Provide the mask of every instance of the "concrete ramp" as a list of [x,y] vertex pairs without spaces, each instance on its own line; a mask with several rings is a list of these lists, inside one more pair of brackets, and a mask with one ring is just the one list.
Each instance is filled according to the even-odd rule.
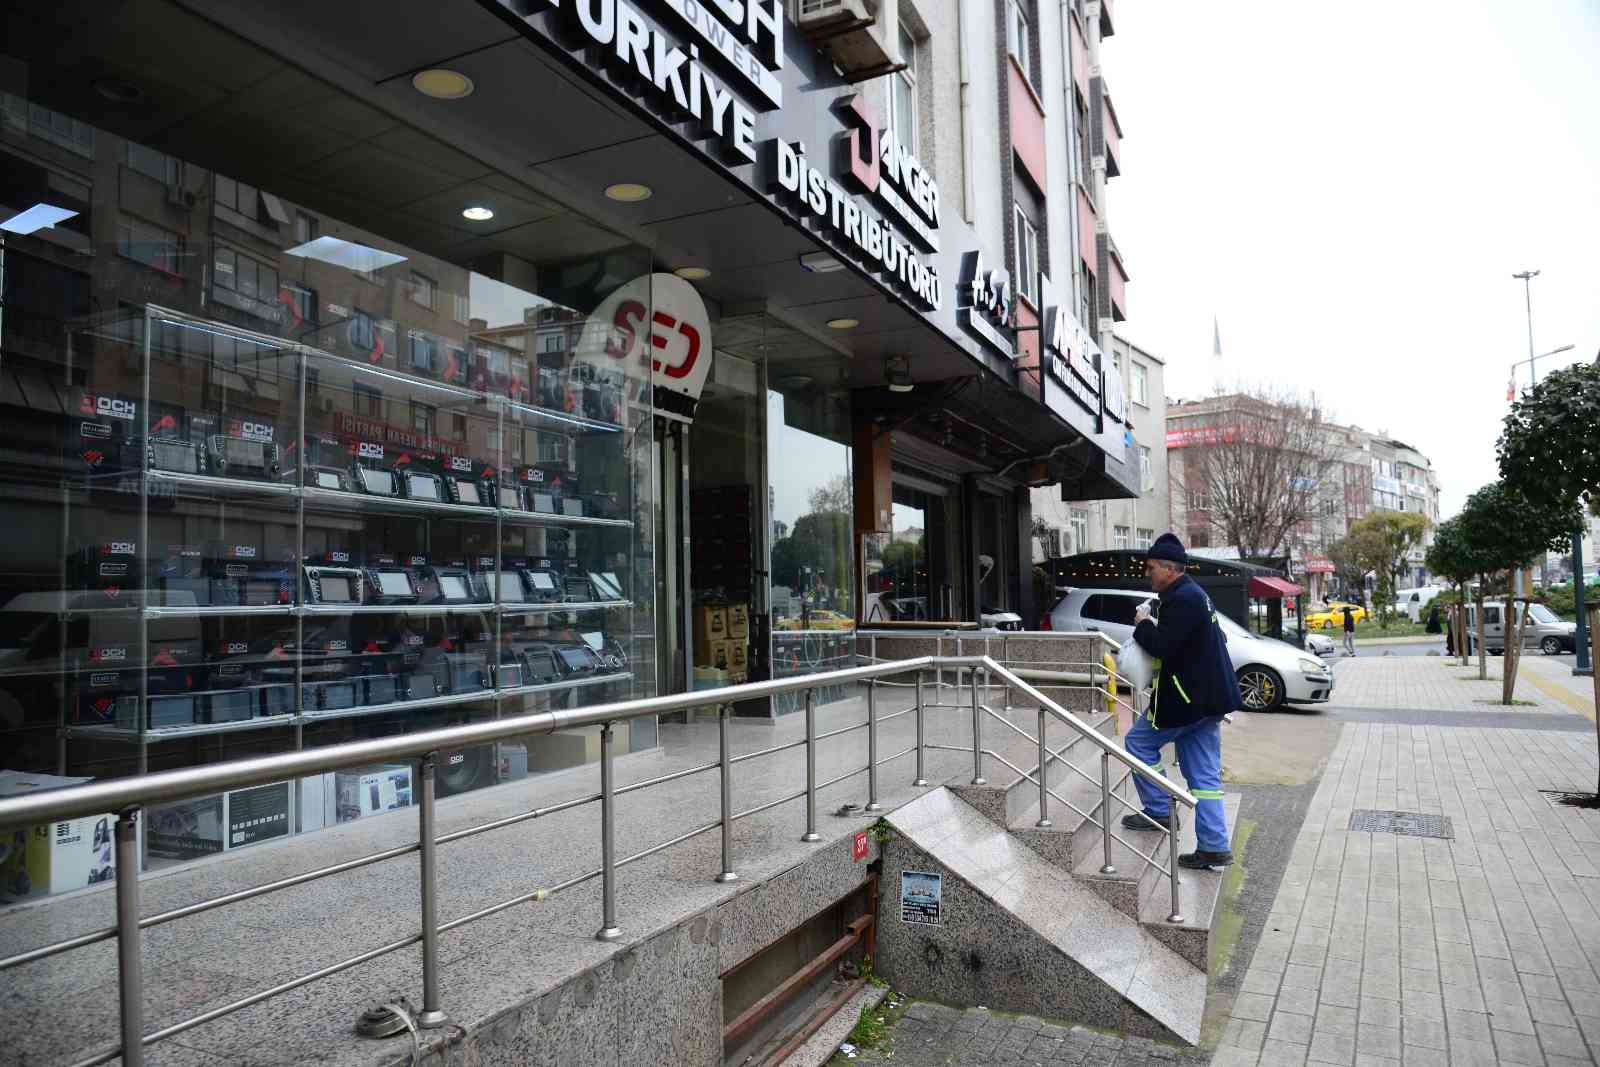
[[[1003,827],[941,787],[888,814],[887,821],[896,833],[884,846],[876,968],[905,993],[940,1002],[1031,1014],[1193,1045],[1199,1042],[1208,976],[1152,935],[1138,920],[1108,903],[1096,890],[1040,856]],[[901,908],[902,872],[940,874],[941,894],[936,923],[910,921]]]

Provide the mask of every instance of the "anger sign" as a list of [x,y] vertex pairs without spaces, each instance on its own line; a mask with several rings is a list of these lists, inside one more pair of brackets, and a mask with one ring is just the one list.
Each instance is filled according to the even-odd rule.
[[691,422],[710,369],[712,357],[712,333],[704,303],[692,285],[673,274],[657,273],[635,278],[608,297],[586,321],[575,356],[575,364],[587,364],[606,379],[619,374],[626,384],[624,395],[631,401],[641,401],[649,394],[658,414]]

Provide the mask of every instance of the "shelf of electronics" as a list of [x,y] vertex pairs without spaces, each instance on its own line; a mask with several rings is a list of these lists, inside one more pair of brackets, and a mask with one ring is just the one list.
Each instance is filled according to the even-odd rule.
[[[416,515],[434,515],[467,519],[497,520],[514,525],[632,528],[632,520],[549,511],[454,503],[398,496],[373,495],[280,482],[258,481],[155,469],[144,472],[152,485],[165,485],[173,488],[203,490],[206,494],[245,497],[301,498],[307,507],[315,510]],[[386,476],[389,472],[377,471]]]
[[349,719],[417,710],[435,710],[460,705],[487,702],[501,702],[535,695],[561,692],[632,681],[632,672],[618,672],[545,683],[443,695],[425,699],[397,701],[332,709],[315,709],[295,714],[282,714],[229,721],[154,727],[141,733],[137,729],[106,724],[77,724],[64,727],[63,732],[66,737],[130,741],[155,741],[283,727],[314,722]]
[[[342,617],[354,615],[400,615],[413,617],[494,612],[504,615],[540,615],[626,608],[632,606],[628,600],[606,600],[602,601],[525,603],[371,604],[316,604],[294,605],[165,607],[146,607],[141,611],[146,619],[272,616],[277,617]],[[66,611],[63,616],[120,614],[133,615],[142,610],[135,607],[124,609],[89,609],[82,612]]]

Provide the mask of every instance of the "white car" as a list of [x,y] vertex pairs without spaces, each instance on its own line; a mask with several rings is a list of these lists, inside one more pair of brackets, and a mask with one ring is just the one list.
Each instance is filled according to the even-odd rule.
[[[1287,703],[1316,703],[1329,701],[1334,685],[1333,666],[1289,643],[1252,634],[1220,612],[1217,617],[1227,639],[1230,659],[1237,675],[1245,708],[1254,711],[1276,711]],[[1095,589],[1073,589],[1063,595],[1049,613],[1050,628],[1056,631],[1098,631],[1122,644],[1132,639],[1134,615],[1138,605],[1148,600],[1160,601],[1156,594],[1125,590]]]
[[1324,634],[1313,631],[1306,631],[1304,645],[1305,649],[1320,657],[1333,655],[1336,649],[1336,645],[1333,639]]

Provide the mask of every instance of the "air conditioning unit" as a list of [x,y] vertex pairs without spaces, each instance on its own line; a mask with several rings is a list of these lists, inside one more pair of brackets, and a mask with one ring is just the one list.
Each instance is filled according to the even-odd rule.
[[167,200],[170,205],[185,209],[193,209],[197,202],[197,193],[177,185],[169,185],[167,189]]
[[894,53],[885,43],[885,28],[879,23],[876,7],[863,0],[796,0],[795,16],[796,26],[815,46],[826,51],[832,60],[851,81],[858,81],[895,70]]

